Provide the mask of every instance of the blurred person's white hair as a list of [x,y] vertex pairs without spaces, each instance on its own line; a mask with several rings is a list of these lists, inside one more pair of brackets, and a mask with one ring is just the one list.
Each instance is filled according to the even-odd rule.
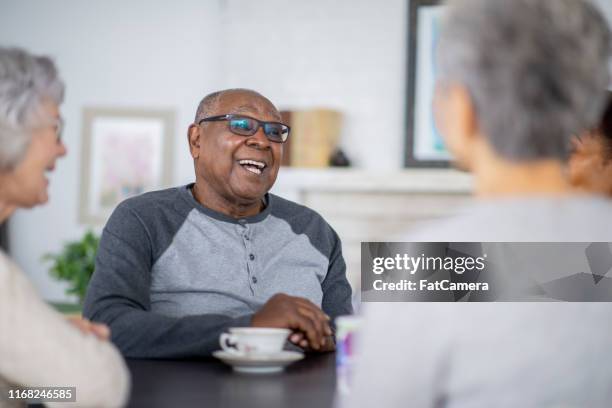
[[52,60],[44,56],[34,56],[23,50],[15,48],[0,48],[0,171],[10,170],[17,165],[25,153],[31,137],[31,130],[37,126],[44,125],[43,121],[49,119],[41,117],[41,105],[46,98],[58,104],[63,101],[64,91],[64,85]]
[[466,87],[475,107],[480,128],[497,152],[507,159],[521,161],[545,158],[566,159],[571,136],[595,124],[602,112],[606,89],[609,85],[608,61],[611,54],[610,30],[603,16],[594,5],[585,0],[451,0],[449,12],[444,22],[437,50],[438,76],[441,83],[459,83]]

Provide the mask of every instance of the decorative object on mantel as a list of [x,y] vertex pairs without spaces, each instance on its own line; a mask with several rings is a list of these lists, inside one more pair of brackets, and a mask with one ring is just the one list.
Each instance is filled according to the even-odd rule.
[[288,143],[284,147],[283,164],[295,167],[328,167],[332,155],[338,145],[342,128],[342,113],[331,109],[319,108],[315,109],[286,111],[281,112],[283,120],[291,126],[291,132]]
[[103,224],[116,206],[125,199],[144,192],[164,188],[172,182],[172,154],[174,123],[174,113],[170,111],[125,109],[111,109],[89,108],[84,110],[83,128],[84,132],[81,168],[83,172],[81,183],[80,210],[80,222]]
[[350,161],[343,151],[339,148],[337,148],[332,154],[330,158],[330,162],[329,163],[331,167],[350,167],[351,164]]
[[44,255],[43,260],[52,262],[50,270],[51,276],[58,280],[68,282],[69,286],[66,290],[66,295],[73,295],[77,297],[81,306],[83,303],[87,287],[95,267],[95,260],[100,237],[91,231],[88,231],[80,240],[69,242],[65,244],[62,250],[58,253]]
[[448,167],[451,156],[444,146],[444,142],[435,125],[433,109],[433,98],[435,83],[436,68],[435,63],[435,49],[442,16],[445,9],[441,0],[410,0],[409,5],[408,61],[407,68],[407,98],[405,153],[404,151],[405,167]]

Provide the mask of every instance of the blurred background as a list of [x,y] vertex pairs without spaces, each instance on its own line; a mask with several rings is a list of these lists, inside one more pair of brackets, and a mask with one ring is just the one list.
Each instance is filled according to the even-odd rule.
[[[245,87],[255,89],[271,99],[280,109],[295,112],[317,108],[342,114],[342,126],[337,135],[337,143],[350,162],[350,167],[294,166],[282,168],[274,193],[306,204],[322,213],[341,236],[351,282],[358,290],[360,241],[387,240],[395,233],[429,219],[450,214],[468,200],[471,183],[467,175],[448,169],[403,169],[406,114],[406,73],[409,0],[353,0],[292,2],[277,0],[165,0],[97,1],[0,0],[0,37],[2,46],[17,46],[53,57],[68,88],[62,110],[66,125],[63,136],[69,152],[51,175],[50,202],[45,206],[12,215],[8,227],[8,241],[11,255],[30,276],[45,299],[56,302],[76,301],[75,297],[64,294],[68,284],[50,277],[50,263],[42,260],[43,254],[59,252],[67,242],[81,239],[88,229],[100,233],[105,220],[85,221],[81,217],[84,159],[85,108],[160,110],[173,113],[170,154],[165,184],[172,186],[194,181],[192,162],[187,149],[186,132],[202,96],[223,88]],[[595,0],[605,14],[612,22],[612,1]]]

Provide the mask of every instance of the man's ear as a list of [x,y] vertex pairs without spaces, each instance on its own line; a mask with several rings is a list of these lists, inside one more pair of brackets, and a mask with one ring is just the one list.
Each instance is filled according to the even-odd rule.
[[200,135],[199,128],[196,124],[191,124],[188,130],[188,137],[189,147],[192,158],[197,159],[200,153]]

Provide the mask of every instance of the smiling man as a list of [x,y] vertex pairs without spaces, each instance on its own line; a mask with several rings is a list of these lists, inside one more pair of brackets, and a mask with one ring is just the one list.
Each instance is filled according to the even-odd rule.
[[290,340],[304,348],[321,351],[334,349],[330,318],[351,313],[351,290],[346,277],[339,238],[332,228],[314,211],[268,193],[278,174],[283,144],[289,136],[290,128],[281,122],[279,112],[268,99],[251,90],[233,89],[213,93],[205,97],[198,107],[195,120],[188,130],[189,149],[194,161],[196,183],[171,189],[149,193],[127,200],[119,205],[104,228],[96,261],[96,269],[89,286],[84,309],[85,317],[110,325],[113,340],[125,356],[157,358],[204,356],[217,349],[219,335],[229,327],[243,326],[288,328],[294,330]]

